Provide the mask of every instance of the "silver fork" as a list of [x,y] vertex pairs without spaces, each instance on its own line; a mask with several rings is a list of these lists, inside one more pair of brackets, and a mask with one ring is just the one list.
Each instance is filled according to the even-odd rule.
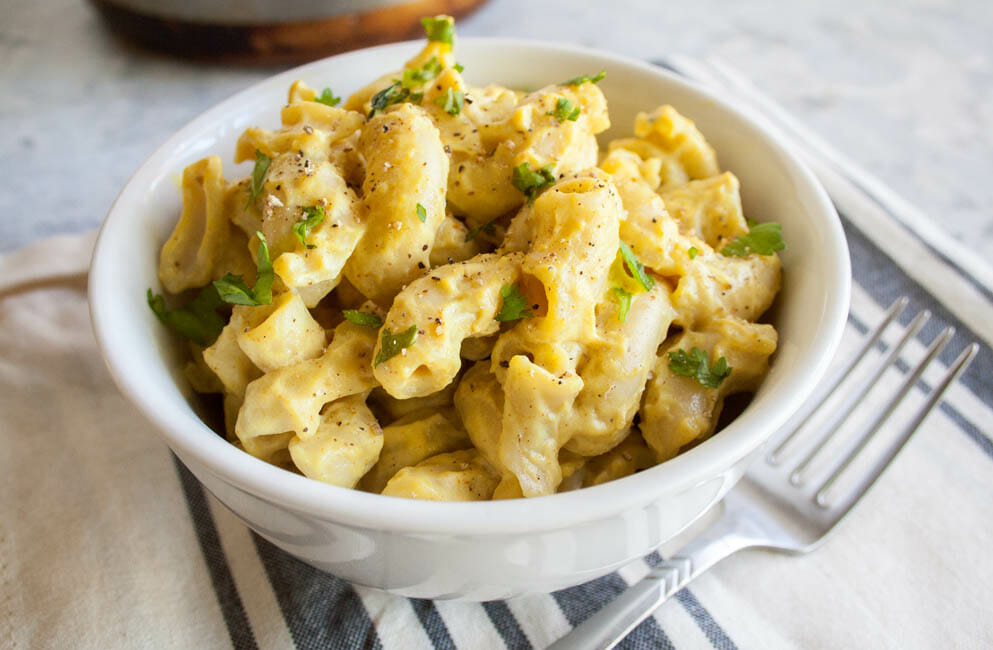
[[[854,435],[848,452],[835,460],[826,479],[812,482],[812,467],[838,431],[841,424],[900,355],[908,341],[915,337],[930,317],[929,311],[920,312],[911,322],[900,339],[864,376],[846,380],[869,350],[877,343],[885,329],[907,307],[907,298],[900,298],[891,305],[881,323],[868,334],[857,352],[823,386],[773,437],[776,447],[764,459],[754,463],[723,501],[723,514],[715,523],[685,546],[679,554],[651,570],[647,576],[549,647],[556,650],[604,649],[613,647],[675,593],[721,560],[742,549],[757,547],[799,555],[816,549],[874,483],[936,405],[946,389],[960,376],[980,348],[976,342],[966,348],[945,372],[924,403],[867,470],[861,472],[850,489],[841,491],[837,482],[855,459],[861,455],[875,434],[953,337],[955,331],[951,326],[938,335],[883,408]],[[851,384],[816,434],[798,436],[802,425],[843,384]],[[810,448],[796,465],[785,461],[803,446]]]

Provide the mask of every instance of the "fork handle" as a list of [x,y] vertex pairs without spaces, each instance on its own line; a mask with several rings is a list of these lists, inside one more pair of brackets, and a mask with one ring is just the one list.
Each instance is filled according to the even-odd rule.
[[738,534],[737,524],[726,508],[724,515],[709,528],[685,546],[681,553],[653,568],[646,577],[626,590],[605,606],[551,645],[547,650],[605,650],[611,648],[622,640],[637,626],[673,595],[721,560],[735,552],[753,544],[750,540]]

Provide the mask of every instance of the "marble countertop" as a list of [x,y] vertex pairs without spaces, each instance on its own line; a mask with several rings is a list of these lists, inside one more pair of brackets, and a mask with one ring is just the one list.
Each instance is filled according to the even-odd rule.
[[[689,3],[660,3],[647,0],[612,0],[609,11],[571,0],[495,0],[459,25],[460,35],[508,35],[576,43],[652,60],[671,53],[723,57],[849,157],[873,172],[947,229],[959,242],[988,258],[993,257],[993,116],[993,5],[983,0],[908,0],[868,3],[863,0],[725,3],[711,0]],[[80,0],[7,0],[0,37],[0,252],[58,232],[79,232],[98,226],[119,190],[142,161],[173,132],[205,108],[281,68],[253,68],[191,63],[137,50],[112,37],[90,5]]]

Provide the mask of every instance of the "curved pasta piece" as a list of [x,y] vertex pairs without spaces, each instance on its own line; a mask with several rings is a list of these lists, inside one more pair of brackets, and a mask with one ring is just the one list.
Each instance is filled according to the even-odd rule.
[[436,411],[452,406],[457,383],[453,382],[439,391],[425,396],[406,399],[397,399],[393,397],[380,387],[375,388],[370,395],[370,400],[381,414],[391,423],[416,411]]
[[464,105],[463,112],[477,131],[484,151],[493,152],[504,136],[504,132],[500,125],[508,121],[518,104],[524,93],[498,85],[492,84],[484,87],[474,87],[469,90],[472,101]]
[[[258,243],[252,244],[250,238],[238,228],[231,228],[225,241],[222,245],[217,259],[214,264],[213,279],[219,279],[230,273],[248,279],[255,277],[257,270],[255,258]],[[231,211],[226,209],[226,214],[230,219]],[[245,204],[242,200],[239,209]]]
[[[502,305],[501,288],[516,281],[519,276],[521,255],[484,254],[465,262],[432,269],[429,274],[414,281],[396,296],[385,320],[384,328],[394,333],[405,331],[413,325],[418,327],[417,337],[413,345],[373,368],[375,377],[387,392],[395,398],[402,399],[428,395],[442,389],[452,381],[461,367],[460,346],[465,338],[492,335],[500,326],[495,319]],[[378,355],[382,342],[375,347]]]
[[620,238],[628,244],[641,262],[660,275],[673,276],[682,274],[685,255],[681,256],[678,252],[688,250],[693,244],[680,234],[678,225],[669,214],[662,199],[644,179],[640,170],[645,162],[637,155],[627,150],[619,149],[607,155],[600,166],[611,175],[616,185],[627,216],[620,223]]
[[[295,214],[289,216],[297,220],[289,224],[294,239],[288,248],[273,260],[273,269],[284,283],[303,295],[308,306],[314,306],[325,295],[336,287],[342,278],[342,271],[366,230],[366,224],[360,216],[358,200],[353,191],[337,172],[331,173],[335,168],[328,163],[321,168],[324,172],[322,194],[311,206],[301,206]],[[316,227],[310,229],[302,242],[292,231],[294,224],[307,216],[302,208],[319,206],[325,217]]]
[[[353,191],[346,184],[339,170],[331,162],[309,157],[303,150],[279,155],[272,159],[261,191],[256,199],[261,215],[261,231],[266,238],[274,264],[283,253],[294,252],[307,257],[308,261],[319,262],[317,249],[308,249],[293,230],[294,225],[306,218],[308,209],[320,209],[326,214],[321,224],[310,230],[306,244],[339,247],[345,246],[346,259],[353,249],[364,229],[358,216],[359,203]],[[325,271],[320,276],[306,278],[310,280],[328,279],[329,273]],[[333,265],[339,272],[344,259]],[[346,241],[338,244],[343,237]]]
[[284,127],[276,131],[253,127],[246,129],[236,142],[235,163],[255,159],[257,150],[272,159],[282,154],[301,152],[310,159],[327,160],[327,150],[336,143],[349,137],[361,128],[365,120],[360,113],[305,100],[291,102],[281,110],[281,117]]
[[474,448],[436,455],[420,462],[416,465],[400,469],[387,483],[381,493],[388,496],[440,501],[477,501],[490,499],[501,478]]
[[608,156],[621,152],[628,152],[636,155],[644,162],[640,169],[642,177],[654,190],[663,190],[684,185],[690,180],[690,176],[677,157],[646,140],[635,137],[613,139],[608,145]]
[[588,487],[625,477],[652,466],[656,464],[655,454],[637,430],[632,430],[621,443],[606,453],[587,460],[583,468],[581,486]]
[[557,492],[565,492],[581,488],[586,474],[586,464],[589,459],[562,448],[559,454],[559,463],[562,473],[562,480],[558,487]]
[[[550,86],[524,96],[504,121],[477,125],[480,141],[496,142],[495,148],[484,147],[479,151],[453,151],[448,200],[456,214],[465,216],[470,227],[479,227],[519,207],[526,198],[512,183],[514,168],[527,162],[533,171],[552,164],[556,176],[560,178],[594,167],[597,161],[598,147],[595,135],[609,127],[605,98],[596,84],[587,83],[577,86]],[[566,100],[581,110],[576,120],[559,120],[555,116],[558,100]]]
[[377,334],[376,330],[344,321],[335,328],[333,338],[320,357],[277,369],[267,373],[249,384],[245,392],[245,401],[239,412],[236,427],[237,434],[242,443],[253,437],[291,431],[304,436],[319,426],[321,409],[326,403],[373,388],[376,384],[371,368],[372,353]]
[[[563,344],[593,340],[596,336],[596,306],[606,291],[607,272],[617,255],[619,242],[618,233],[623,207],[616,188],[604,172],[592,169],[589,174],[570,178],[558,183],[537,198],[529,215],[530,246],[522,264],[522,273],[541,284],[547,309],[543,316],[526,319],[514,328],[520,338],[526,341]],[[515,348],[505,351],[504,334],[494,350],[494,365],[506,360],[518,352]]]
[[358,488],[369,492],[380,493],[392,477],[403,468],[413,466],[430,457],[442,453],[466,449],[472,445],[463,429],[457,423],[457,419],[451,408],[440,412],[415,412],[383,428],[384,442],[379,459],[369,472],[359,481]]
[[205,363],[203,355],[204,348],[189,340],[188,347],[190,354],[190,360],[184,365],[184,375],[197,394],[224,393],[224,385],[210,367]]
[[719,173],[719,169],[716,154],[705,138],[692,121],[683,116],[670,105],[662,105],[651,113],[639,113],[636,117],[634,127],[635,135],[675,156],[686,171],[690,179],[708,178]]
[[249,306],[236,305],[232,311],[231,324],[235,330],[239,347],[260,370],[267,372],[320,356],[325,349],[325,331],[313,318],[300,296],[288,292],[275,296],[271,305]]
[[524,496],[528,497],[553,494],[562,480],[562,471],[558,459],[560,449],[565,441],[562,437],[560,422],[568,413],[576,397],[583,388],[583,380],[576,374],[553,375],[521,354],[510,359],[503,384],[505,398],[499,449],[501,465],[517,478]]
[[568,441],[564,448],[584,456],[594,456],[608,452],[624,439],[639,408],[646,381],[655,364],[658,346],[665,338],[674,314],[669,298],[668,287],[658,282],[650,292],[634,296],[627,317],[623,322],[618,319],[618,303],[611,301],[602,305],[598,341],[587,346],[583,362],[577,371],[583,382],[583,388],[577,397],[568,416],[562,422],[560,435]]
[[464,339],[460,349],[460,355],[464,360],[473,361],[478,361],[490,357],[498,336],[498,332],[491,335]]
[[306,476],[326,483],[348,488],[354,487],[359,480],[376,462],[383,446],[384,438],[381,427],[367,406],[363,395],[353,395],[335,401],[328,405],[321,416],[321,422],[316,431],[310,432],[304,436],[294,435],[288,444],[289,453],[295,466]]
[[[662,350],[645,392],[641,415],[640,428],[645,440],[655,453],[659,463],[677,455],[684,446],[713,434],[725,397],[732,394],[756,390],[767,372],[769,358],[775,351],[778,339],[776,331],[771,325],[752,323],[736,318],[716,320],[700,331],[684,331]],[[706,351],[711,364],[723,356],[732,370],[717,389],[702,386],[695,377],[677,376],[669,367],[669,352],[677,350],[691,351],[694,346]]]
[[726,257],[704,245],[693,261],[686,264],[684,273],[672,295],[672,302],[677,314],[675,323],[685,328],[696,328],[708,322],[725,317],[735,317],[750,321],[758,319],[771,305],[781,286],[781,264],[777,255],[752,254],[746,257]]
[[445,191],[448,173],[448,162],[437,129],[422,111],[405,103],[369,120],[359,140],[359,148],[366,161],[366,175],[363,184],[363,207],[368,226],[367,234],[361,239],[344,270],[351,283],[370,299],[385,305],[407,284],[423,273],[427,267],[435,235],[445,215]]
[[237,341],[237,325],[229,322],[222,330],[215,342],[203,351],[203,361],[213,372],[223,385],[225,393],[234,395],[239,399],[244,398],[247,385],[262,375],[261,371],[242,350]]
[[699,238],[715,249],[719,249],[739,235],[748,232],[748,227],[742,211],[738,179],[730,171],[716,176],[705,179],[691,181],[684,186],[664,191],[661,195],[668,213],[679,223],[681,231]]
[[293,468],[292,460],[287,446],[293,437],[292,431],[278,434],[260,436],[240,442],[242,449],[253,456],[271,464],[287,469]]
[[431,268],[468,260],[482,252],[479,238],[473,238],[468,240],[469,230],[462,222],[450,215],[446,215],[436,233],[434,242],[430,250],[429,263]]
[[223,177],[221,161],[218,156],[210,156],[190,165],[184,169],[182,181],[183,207],[180,217],[172,233],[161,249],[158,276],[164,288],[171,293],[179,293],[188,289],[200,287],[214,279],[214,267],[229,231],[229,222],[225,217],[224,202],[227,185]]
[[454,405],[473,445],[493,467],[502,468],[499,449],[504,407],[504,399],[503,388],[489,369],[489,362],[478,362],[469,368],[459,383],[454,395]]

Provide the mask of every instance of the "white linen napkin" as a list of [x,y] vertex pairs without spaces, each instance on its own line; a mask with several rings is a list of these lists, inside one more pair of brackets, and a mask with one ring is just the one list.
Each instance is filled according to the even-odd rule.
[[[545,647],[645,572],[655,556],[575,589],[480,605],[410,600],[351,585],[304,565],[253,535],[182,468],[143,418],[116,392],[93,341],[81,276],[71,276],[87,266],[92,235],[44,241],[0,257],[0,278],[19,278],[0,287],[0,647],[244,647],[509,648]],[[941,326],[955,324],[959,331],[942,361],[947,362],[973,339],[987,341],[974,363],[866,499],[820,550],[800,558],[748,550],[715,567],[641,625],[621,647],[731,648],[992,646],[988,585],[993,583],[993,429],[993,338],[983,310],[993,309],[979,282],[951,266],[923,242],[915,249],[912,275],[903,268],[906,240],[892,238],[892,222],[871,199],[840,177],[831,191],[845,219],[856,283],[844,354],[897,294],[911,296],[910,314],[923,307],[934,311],[933,323],[902,354],[912,364]],[[976,293],[970,305],[956,304],[924,281],[942,277],[946,291]],[[911,407],[924,399],[923,385],[911,393]],[[873,392],[863,411],[871,411],[883,398]],[[903,327],[893,327],[884,339],[891,344]],[[57,263],[56,282],[44,281]],[[937,369],[922,382],[932,386]],[[661,551],[677,551],[678,540]]]

